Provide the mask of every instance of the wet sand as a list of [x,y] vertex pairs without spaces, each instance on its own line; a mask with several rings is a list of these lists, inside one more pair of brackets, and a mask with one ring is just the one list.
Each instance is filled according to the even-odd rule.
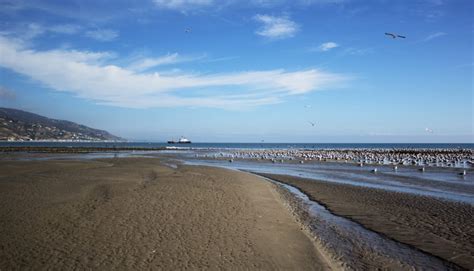
[[439,200],[435,198],[362,187],[318,181],[282,175],[260,174],[269,178],[297,187],[312,199],[325,206],[334,214],[346,217],[359,223],[369,229],[380,233],[390,238],[409,245],[470,270],[474,270],[474,207],[468,204]]
[[259,269],[314,270],[329,269],[309,237],[303,232],[283,203],[274,185],[250,174],[217,168],[181,166],[176,169],[165,166],[158,159],[146,158],[111,159],[74,161],[0,161],[0,251],[0,270],[23,269],[126,269],[162,269],[166,270],[185,269]]

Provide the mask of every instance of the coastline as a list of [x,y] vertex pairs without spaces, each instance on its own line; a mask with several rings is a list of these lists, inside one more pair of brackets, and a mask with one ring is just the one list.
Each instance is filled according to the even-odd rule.
[[267,178],[296,187],[306,194],[310,199],[319,203],[338,216],[345,217],[360,224],[367,229],[381,234],[389,238],[416,248],[420,250],[467,269],[474,269],[474,255],[474,207],[468,204],[441,200],[435,198],[370,188],[339,184],[282,175],[255,173]]
[[[174,158],[128,157],[89,159],[72,158],[60,160],[54,155],[51,160],[0,160],[0,202],[5,208],[0,211],[0,242],[6,244],[0,256],[0,267],[16,266],[23,261],[27,266],[44,267],[44,259],[53,257],[57,262],[53,266],[95,269],[114,266],[112,262],[101,263],[105,258],[118,259],[119,255],[128,261],[125,265],[130,268],[157,266],[164,268],[183,268],[228,267],[257,269],[303,269],[378,268],[382,266],[403,269],[420,266],[436,266],[440,269],[453,270],[470,267],[473,249],[472,242],[472,205],[444,201],[432,198],[388,191],[273,174],[251,173],[203,165],[176,165]],[[343,243],[313,234],[311,228],[324,226],[324,217],[311,220],[303,204],[281,186],[263,178],[294,186],[341,218],[346,217],[368,229],[370,234],[358,239],[344,233]],[[171,262],[147,258],[140,254],[149,255],[143,246]],[[388,240],[389,254],[377,250],[377,245],[385,246]],[[370,242],[377,232],[388,239]],[[231,252],[224,258],[214,258],[219,254],[216,250]],[[87,260],[83,259],[88,253],[83,251],[94,251],[99,258],[92,256]],[[344,242],[352,243],[359,250],[347,250]],[[188,261],[183,264],[178,258],[184,250]],[[115,254],[111,256],[102,251],[109,247]],[[76,262],[68,262],[69,251]],[[128,254],[123,254],[122,247],[126,245]],[[375,251],[363,252],[374,245]],[[58,249],[68,254],[54,254]],[[194,236],[203,232],[207,232],[207,236]],[[342,250],[350,251],[340,258]],[[37,245],[48,248],[43,252]],[[26,236],[17,241],[15,236]],[[170,247],[176,251],[167,253]]]

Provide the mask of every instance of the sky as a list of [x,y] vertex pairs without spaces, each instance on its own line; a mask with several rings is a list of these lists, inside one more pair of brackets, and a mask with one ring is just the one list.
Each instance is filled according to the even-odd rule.
[[[0,0],[0,106],[20,109],[53,118],[68,120],[107,131],[133,141],[164,141],[184,136],[195,142],[246,142],[403,143],[474,143],[473,50],[474,25],[473,20],[474,2],[470,0],[414,0],[410,1],[362,0],[145,0],[68,0]],[[393,38],[385,33],[405,36]]]

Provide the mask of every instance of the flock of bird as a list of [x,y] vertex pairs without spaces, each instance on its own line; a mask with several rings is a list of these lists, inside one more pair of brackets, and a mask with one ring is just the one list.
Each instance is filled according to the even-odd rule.
[[[392,165],[395,171],[397,170],[399,165],[410,166],[418,166],[420,171],[424,172],[426,166],[435,167],[445,167],[468,168],[474,167],[474,151],[469,149],[384,149],[320,149],[316,150],[298,149],[262,149],[240,150],[231,150],[211,152],[197,155],[205,158],[224,159],[229,159],[229,163],[236,159],[267,160],[274,163],[279,162],[300,162],[298,163],[327,161],[355,163],[360,166],[369,165]],[[462,175],[467,175],[463,170]]]
[[[286,159],[290,160],[299,159],[301,164],[308,160],[327,161],[336,161],[357,162],[361,167],[365,164],[392,164],[395,171],[398,169],[398,165],[415,165],[422,166],[420,170],[425,171],[425,166],[470,167],[474,166],[474,154],[472,150],[445,149],[439,150],[424,150],[402,149],[398,150],[388,149],[368,150],[359,149],[355,150],[260,150],[252,150],[229,152],[221,152],[219,155],[213,154],[214,159],[218,156],[225,157],[231,157],[230,161],[232,162],[234,157],[240,158],[261,159],[268,159],[275,163],[279,159],[281,163]],[[393,39],[406,39],[406,36],[395,33],[386,32],[385,35]],[[430,128],[425,128],[425,132],[432,134],[434,131]],[[316,122],[312,121],[307,121],[312,127],[316,127]],[[191,33],[192,29],[189,27],[184,30],[187,33]],[[306,110],[313,107],[310,105],[305,105]],[[372,172],[376,173],[378,168],[374,168]],[[460,175],[466,175],[466,169]]]

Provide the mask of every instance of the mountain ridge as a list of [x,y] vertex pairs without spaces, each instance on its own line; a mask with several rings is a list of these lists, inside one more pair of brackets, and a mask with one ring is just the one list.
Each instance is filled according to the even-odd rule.
[[54,119],[43,116],[33,113],[17,109],[0,107],[0,140],[20,141],[43,140],[88,141],[122,141],[125,140],[106,131],[93,128],[70,121]]

